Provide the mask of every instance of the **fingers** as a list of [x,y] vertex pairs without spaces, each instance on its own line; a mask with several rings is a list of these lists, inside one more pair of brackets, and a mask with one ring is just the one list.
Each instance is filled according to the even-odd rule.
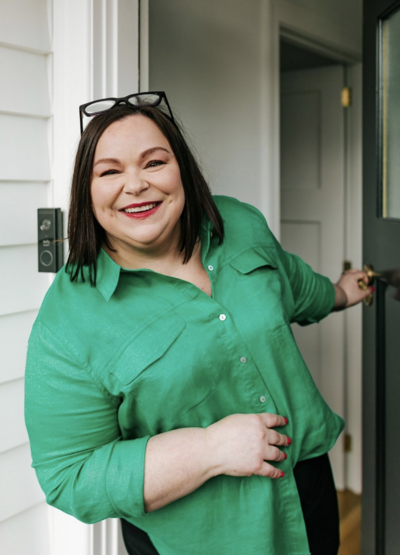
[[282,451],[276,447],[270,445],[266,447],[264,456],[264,460],[267,461],[279,461],[279,462],[287,459],[287,454]]
[[353,281],[357,280],[357,281],[361,279],[367,283],[369,282],[369,279],[365,271],[354,269],[352,269],[345,272],[343,272],[340,279],[342,280],[346,278],[349,279],[349,278]]
[[271,413],[260,413],[260,415],[259,415],[262,419],[267,428],[272,428],[282,426],[286,426],[289,420],[285,417]]
[[267,462],[264,462],[262,466],[258,472],[255,474],[275,479],[279,479],[284,477],[284,472],[277,468],[276,468]]
[[286,447],[290,445],[291,441],[286,435],[278,433],[277,431],[273,430],[268,430],[267,434],[268,440],[269,445],[281,446],[285,446]]

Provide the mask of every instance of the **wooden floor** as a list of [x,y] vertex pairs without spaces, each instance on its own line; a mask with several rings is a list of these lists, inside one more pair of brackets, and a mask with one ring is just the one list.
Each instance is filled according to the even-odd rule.
[[360,555],[361,551],[361,496],[346,490],[346,491],[338,493],[340,520],[340,526],[341,546],[339,551],[339,555]]

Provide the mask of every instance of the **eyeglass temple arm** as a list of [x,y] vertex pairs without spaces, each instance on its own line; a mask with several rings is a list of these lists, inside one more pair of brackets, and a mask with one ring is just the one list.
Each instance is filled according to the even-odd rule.
[[80,130],[82,136],[83,133],[83,116],[82,109],[79,110],[80,116]]

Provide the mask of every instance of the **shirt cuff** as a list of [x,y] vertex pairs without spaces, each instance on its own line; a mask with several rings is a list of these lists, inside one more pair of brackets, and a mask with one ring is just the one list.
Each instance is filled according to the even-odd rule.
[[151,436],[150,435],[142,438],[131,440],[123,440],[116,442],[109,463],[106,481],[107,492],[111,502],[116,512],[124,518],[128,518],[142,516],[145,514],[144,500],[144,473],[145,455],[147,443]]
[[309,307],[308,311],[310,315],[302,321],[297,322],[301,325],[306,325],[318,322],[330,314],[334,306],[335,300],[335,291],[334,286],[330,279],[325,276],[314,272],[315,286],[315,300],[312,306]]

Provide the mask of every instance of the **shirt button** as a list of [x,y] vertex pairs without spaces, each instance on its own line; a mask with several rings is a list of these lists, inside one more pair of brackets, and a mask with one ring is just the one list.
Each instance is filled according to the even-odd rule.
[[247,362],[247,358],[243,356],[243,357],[240,358],[240,362],[242,363],[246,363]]
[[263,403],[264,403],[266,399],[265,396],[260,396],[260,402]]
[[212,265],[209,265],[208,268],[209,271],[213,271],[213,269],[214,269]]
[[222,321],[226,320],[226,315],[224,314],[220,314],[219,317],[220,320]]

